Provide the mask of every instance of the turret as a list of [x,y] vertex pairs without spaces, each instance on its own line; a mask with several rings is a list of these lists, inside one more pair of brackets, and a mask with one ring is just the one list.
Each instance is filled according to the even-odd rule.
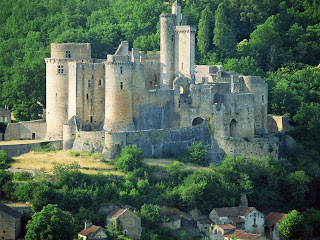
[[105,94],[106,98],[105,105],[105,118],[104,129],[107,131],[117,132],[122,131],[130,131],[135,130],[134,127],[132,115],[132,71],[134,63],[129,60],[129,55],[119,55],[127,53],[129,51],[122,48],[127,47],[127,42],[123,42],[119,47],[118,55],[108,55],[107,61],[105,63]]
[[176,15],[170,14],[160,14],[160,25],[161,29],[160,42],[160,89],[173,89],[174,72],[174,68],[175,46],[175,25]]

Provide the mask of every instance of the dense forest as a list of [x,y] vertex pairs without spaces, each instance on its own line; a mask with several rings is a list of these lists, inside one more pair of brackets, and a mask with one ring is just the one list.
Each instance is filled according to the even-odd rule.
[[[202,212],[207,212],[213,207],[233,206],[238,204],[240,193],[247,193],[251,205],[263,211],[280,211],[287,212],[292,209],[303,211],[309,208],[320,208],[320,167],[320,2],[316,0],[181,0],[183,13],[187,14],[189,23],[197,26],[196,53],[196,63],[201,64],[222,64],[227,71],[233,71],[246,75],[258,75],[263,77],[269,86],[269,113],[287,116],[296,129],[290,133],[298,142],[297,146],[282,153],[278,161],[270,159],[263,161],[240,158],[226,157],[220,166],[211,165],[209,170],[182,170],[183,163],[177,161],[163,170],[164,179],[159,178],[159,169],[152,169],[144,165],[129,173],[126,179],[81,174],[78,165],[57,165],[53,172],[53,180],[40,174],[33,178],[28,179],[22,184],[17,184],[12,181],[14,176],[5,171],[0,171],[0,193],[1,197],[22,201],[31,201],[36,211],[40,211],[46,204],[53,203],[73,214],[77,230],[81,229],[84,219],[88,216],[98,221],[96,213],[100,203],[105,201],[129,204],[139,209],[144,203],[174,206],[186,211],[198,206]],[[159,14],[170,12],[173,1],[153,0],[3,0],[0,4],[0,105],[7,105],[13,112],[17,120],[39,119],[45,106],[45,65],[44,58],[50,57],[50,42],[88,42],[92,44],[92,56],[96,58],[105,58],[108,53],[113,54],[116,48],[122,40],[128,40],[131,47],[137,47],[144,51],[159,50]],[[165,234],[151,228],[149,235],[143,239],[151,239],[152,234],[158,239],[171,239]]]

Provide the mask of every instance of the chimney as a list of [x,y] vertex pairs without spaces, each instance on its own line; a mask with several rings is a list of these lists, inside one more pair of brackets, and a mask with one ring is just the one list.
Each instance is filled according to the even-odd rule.
[[93,225],[91,220],[86,220],[85,225],[85,229],[86,229]]
[[248,199],[245,193],[242,193],[241,195],[240,202],[239,206],[242,207],[248,207]]

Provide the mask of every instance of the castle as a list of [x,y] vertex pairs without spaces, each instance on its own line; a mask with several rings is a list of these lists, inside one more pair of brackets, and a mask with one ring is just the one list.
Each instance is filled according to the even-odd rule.
[[51,43],[51,57],[46,59],[46,139],[64,139],[64,149],[93,150],[113,154],[116,148],[131,144],[136,144],[143,149],[145,156],[162,155],[166,152],[180,152],[193,142],[201,141],[205,144],[209,144],[211,154],[220,154],[251,155],[257,157],[271,155],[277,157],[277,141],[267,138],[254,138],[267,133],[268,86],[261,77],[243,76],[233,72],[224,72],[222,66],[195,65],[195,43],[196,27],[187,25],[187,15],[181,14],[181,5],[176,1],[172,7],[172,14],[160,14],[161,33],[160,38],[160,52],[141,53],[136,47],[129,50],[129,43],[123,40],[114,55],[108,55],[106,59],[91,59],[91,45],[87,43],[76,44],[70,43]]

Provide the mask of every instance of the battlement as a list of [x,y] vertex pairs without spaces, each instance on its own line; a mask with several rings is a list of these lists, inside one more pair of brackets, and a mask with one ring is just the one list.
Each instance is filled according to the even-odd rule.
[[174,18],[177,16],[174,14],[161,14],[160,17],[163,18]]
[[197,30],[196,26],[182,25],[180,26],[176,26],[175,32],[178,33],[193,33],[195,34]]

